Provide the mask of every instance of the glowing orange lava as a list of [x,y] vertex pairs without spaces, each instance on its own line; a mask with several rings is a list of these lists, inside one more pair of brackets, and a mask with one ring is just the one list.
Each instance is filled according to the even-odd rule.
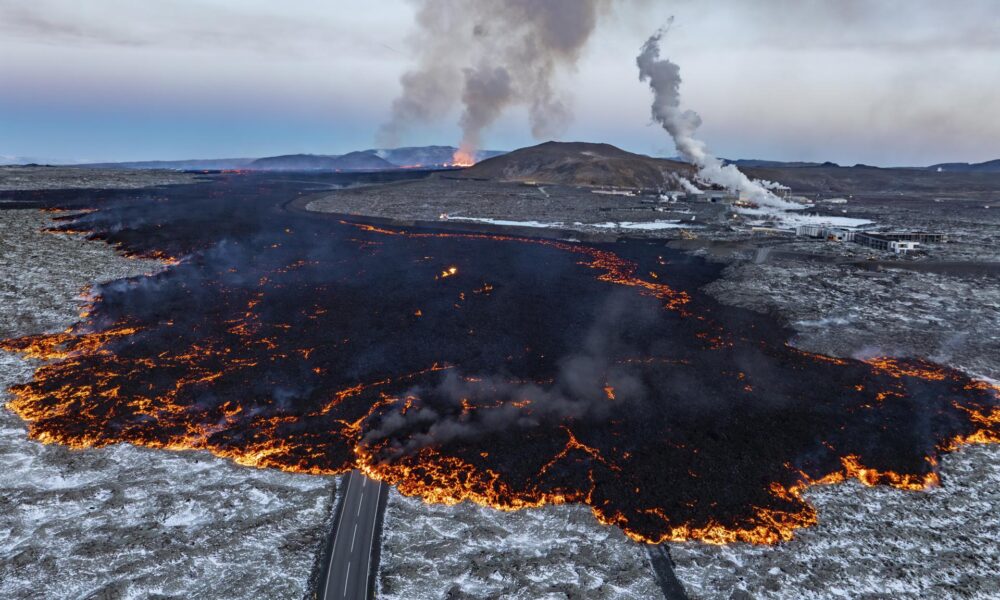
[[468,167],[472,166],[476,163],[474,151],[467,148],[464,145],[457,149],[453,155],[451,166],[462,167]]

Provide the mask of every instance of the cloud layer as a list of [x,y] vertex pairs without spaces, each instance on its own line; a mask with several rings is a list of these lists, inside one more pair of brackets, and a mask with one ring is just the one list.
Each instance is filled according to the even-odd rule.
[[[359,0],[309,0],[281,6],[261,0],[180,0],[168,4],[99,0],[83,3],[60,0],[0,0],[0,82],[0,154],[114,159],[233,156],[297,151],[338,152],[372,145],[379,125],[390,120],[401,76],[416,63],[407,39],[418,34],[416,3],[385,0],[376,16]],[[719,156],[903,164],[996,158],[1000,127],[1000,7],[993,0],[968,0],[950,4],[930,1],[836,2],[773,0],[758,2],[676,0],[646,3],[640,11],[623,6],[609,19],[602,19],[557,88],[572,92],[574,117],[562,138],[607,141],[642,153],[671,154],[673,145],[648,124],[648,90],[635,79],[634,57],[651,30],[676,14],[676,22],[662,52],[683,67],[685,104],[696,106],[705,123],[698,132]],[[482,142],[489,147],[515,147],[533,141],[530,106],[499,118]],[[450,143],[461,137],[461,104],[457,102],[438,111],[443,120],[401,134],[400,143]],[[550,122],[536,118],[536,131],[560,131],[560,110]],[[465,80],[461,73],[439,83],[461,96]],[[551,107],[565,98],[553,93]]]

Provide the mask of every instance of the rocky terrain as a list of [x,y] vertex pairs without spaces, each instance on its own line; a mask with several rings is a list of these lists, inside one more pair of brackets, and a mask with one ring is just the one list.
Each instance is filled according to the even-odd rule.
[[796,533],[796,539],[778,546],[670,544],[675,570],[692,600],[727,599],[913,599],[995,599],[997,588],[996,566],[1000,560],[1000,524],[995,515],[1000,502],[1000,446],[972,446],[943,458],[940,466],[941,486],[925,492],[908,492],[885,487],[866,488],[856,481],[810,489],[804,495],[819,511],[819,525]]
[[[0,409],[0,580],[0,598],[296,598],[306,596],[319,549],[324,545],[332,517],[334,479],[244,468],[203,453],[173,453],[122,446],[76,451],[60,446],[47,446],[28,439],[26,423],[6,409]],[[75,321],[82,304],[81,289],[88,284],[136,275],[162,268],[158,263],[120,258],[109,246],[70,235],[42,233],[52,220],[38,210],[0,210],[0,336],[7,337],[63,330]],[[30,379],[35,365],[9,354],[0,353],[0,401],[5,400],[9,386]]]
[[629,196],[595,193],[591,189],[569,186],[453,179],[451,173],[439,173],[423,179],[392,184],[339,190],[313,200],[306,206],[308,210],[389,218],[404,221],[409,220],[498,225],[535,229],[548,228],[617,235],[626,232],[631,236],[651,235],[677,237],[681,229],[700,230],[709,225],[718,226],[725,216],[726,206],[706,202],[662,205],[652,203],[656,196]]
[[660,597],[661,593],[649,564],[644,547],[631,541],[618,529],[599,525],[588,508],[580,506],[555,506],[505,513],[467,503],[451,507],[427,504],[391,491],[386,512],[379,578],[379,597],[387,599],[438,598],[460,599],[501,598],[532,600],[544,598],[641,599]]
[[960,368],[974,374],[1000,379],[1000,282],[997,277],[984,275],[967,277],[893,270],[870,272],[852,266],[784,261],[767,264],[740,263],[728,267],[723,278],[709,285],[707,291],[723,302],[779,315],[788,320],[798,333],[792,343],[810,351],[839,356],[918,356]]
[[129,189],[170,184],[190,183],[197,180],[194,174],[160,170],[133,171],[120,169],[100,169],[72,167],[26,166],[0,166],[0,191],[51,189]]

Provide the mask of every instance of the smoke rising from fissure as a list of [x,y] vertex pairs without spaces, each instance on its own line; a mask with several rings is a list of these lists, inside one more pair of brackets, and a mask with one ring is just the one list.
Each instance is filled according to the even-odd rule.
[[678,65],[660,56],[660,42],[669,29],[669,24],[654,33],[644,44],[636,60],[639,71],[639,81],[647,82],[654,95],[652,106],[652,116],[671,136],[681,157],[698,168],[698,178],[707,183],[719,185],[746,196],[750,200],[762,206],[785,209],[798,207],[794,204],[780,199],[768,189],[773,184],[750,179],[734,165],[727,165],[709,151],[705,142],[695,137],[695,133],[702,122],[701,117],[694,111],[680,109],[680,69]]
[[572,118],[568,101],[557,91],[554,80],[559,70],[573,68],[602,15],[612,6],[614,0],[501,0],[488,2],[464,2],[460,0],[417,0],[417,32],[413,38],[418,64],[401,77],[402,93],[393,103],[391,118],[379,129],[378,144],[395,147],[406,129],[415,122],[441,118],[459,102],[462,109],[460,120],[462,138],[455,162],[475,162],[475,151],[481,147],[483,132],[510,107],[521,104],[527,107],[533,136],[539,138],[559,136]]

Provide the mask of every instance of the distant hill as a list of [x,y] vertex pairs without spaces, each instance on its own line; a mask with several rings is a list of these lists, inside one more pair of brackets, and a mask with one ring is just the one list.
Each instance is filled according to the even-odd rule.
[[143,161],[108,163],[91,163],[78,166],[90,168],[146,169],[189,170],[228,170],[245,168],[256,159],[250,158],[231,158],[227,159],[200,159],[165,161]]
[[944,194],[956,189],[967,191],[994,191],[1000,184],[1000,171],[938,171],[927,168],[878,168],[862,165],[848,167],[824,166],[814,167],[754,168],[740,168],[751,178],[779,182],[791,188],[793,193],[856,194],[870,193],[883,194],[889,191],[900,194],[913,193],[939,193]]
[[588,186],[603,186],[657,188],[676,186],[677,176],[691,178],[694,174],[694,168],[686,163],[631,153],[608,144],[576,142],[548,142],[534,146],[520,149],[486,160],[453,175],[457,177],[504,181],[532,181],[542,183]]
[[246,168],[253,170],[286,171],[350,171],[395,169],[397,166],[371,152],[354,151],[340,156],[331,156],[304,154],[285,155],[258,159],[248,164]]
[[[375,154],[393,164],[402,167],[409,167],[422,166],[426,167],[446,165],[451,163],[457,148],[452,146],[421,146],[419,147],[408,147],[389,149],[373,149],[365,151]],[[488,150],[481,150],[476,152],[476,160],[480,161],[504,154],[504,151]]]
[[[371,149],[340,155],[297,154],[258,158],[233,158],[112,162],[83,164],[79,166],[91,168],[202,170],[224,170],[247,169],[272,170],[379,170],[418,166],[433,168],[450,164],[457,149],[452,146],[421,146],[387,149]],[[11,156],[0,156],[0,164],[19,164],[41,161]],[[504,154],[504,151],[482,150],[477,152],[477,161]],[[57,161],[52,164],[64,164]]]
[[0,155],[0,166],[48,165],[61,165],[76,166],[80,165],[80,161],[73,160],[57,159],[48,157]]
[[928,167],[928,169],[933,171],[954,172],[1000,172],[1000,159],[979,163],[942,163]]
[[828,162],[826,163],[810,162],[788,161],[782,161],[755,159],[736,159],[734,160],[724,159],[725,164],[733,164],[740,168],[744,167],[751,168],[799,168],[803,167],[838,166],[837,164]]

